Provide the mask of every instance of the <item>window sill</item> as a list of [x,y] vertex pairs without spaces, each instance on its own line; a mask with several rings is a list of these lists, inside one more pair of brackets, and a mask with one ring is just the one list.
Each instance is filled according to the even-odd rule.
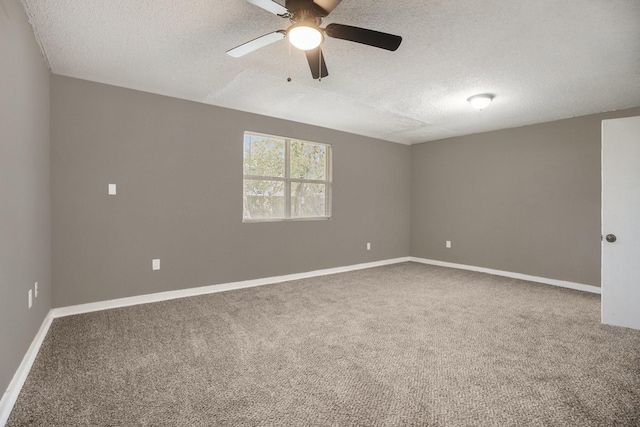
[[329,220],[332,218],[329,216],[324,216],[322,217],[315,217],[293,218],[276,218],[270,219],[272,218],[266,219],[243,219],[242,223],[253,223],[276,222],[289,222],[312,221],[316,221]]

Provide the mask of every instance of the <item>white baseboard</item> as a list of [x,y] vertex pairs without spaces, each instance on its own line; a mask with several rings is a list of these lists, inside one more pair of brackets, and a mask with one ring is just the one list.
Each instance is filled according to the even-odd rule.
[[7,389],[0,400],[0,427],[4,427],[7,421],[24,383],[25,382],[43,341],[46,336],[53,319],[51,310],[45,318],[37,334],[33,340],[22,361],[14,375]]
[[293,274],[250,280],[171,291],[143,295],[77,305],[53,309],[51,314],[54,318],[103,310],[156,302],[180,298],[226,291],[308,278],[351,271],[405,262],[409,262],[409,257],[398,258],[366,263]]
[[517,273],[498,270],[487,268],[434,260],[414,257],[409,257],[409,261],[419,263],[440,266],[480,272],[507,277],[557,286],[597,294],[601,294],[601,288],[599,287],[572,282],[553,279]]

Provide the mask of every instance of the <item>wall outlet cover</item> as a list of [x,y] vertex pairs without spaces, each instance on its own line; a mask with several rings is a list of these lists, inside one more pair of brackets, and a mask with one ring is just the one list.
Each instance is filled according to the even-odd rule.
[[152,270],[159,270],[160,268],[160,259],[153,259],[152,262]]
[[108,194],[111,195],[116,195],[116,184],[108,184]]

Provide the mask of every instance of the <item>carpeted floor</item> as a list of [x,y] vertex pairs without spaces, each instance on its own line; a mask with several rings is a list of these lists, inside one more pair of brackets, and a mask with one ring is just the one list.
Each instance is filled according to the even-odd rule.
[[640,331],[600,325],[600,296],[480,273],[409,263],[252,288],[55,319],[10,417],[8,426],[38,425],[43,426],[327,426],[640,426]]

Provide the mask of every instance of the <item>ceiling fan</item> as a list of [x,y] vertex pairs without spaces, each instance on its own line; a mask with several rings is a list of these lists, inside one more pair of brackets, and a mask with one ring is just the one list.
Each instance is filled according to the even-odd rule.
[[353,26],[331,23],[324,28],[320,27],[322,21],[342,0],[285,0],[285,7],[271,0],[247,0],[248,2],[276,15],[290,20],[292,24],[285,30],[278,30],[259,37],[229,50],[225,53],[233,57],[240,57],[270,44],[288,37],[290,42],[293,46],[305,51],[313,78],[318,79],[328,76],[327,68],[321,49],[321,45],[324,40],[324,35],[334,38],[355,42],[395,52],[403,38],[399,36]]

